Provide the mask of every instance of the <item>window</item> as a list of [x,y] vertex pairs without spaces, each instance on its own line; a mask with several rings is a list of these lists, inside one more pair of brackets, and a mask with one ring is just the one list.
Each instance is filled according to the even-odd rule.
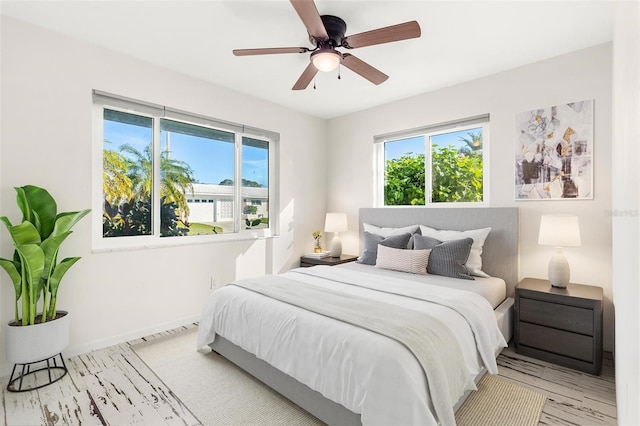
[[467,203],[486,203],[488,191],[488,149],[489,135],[488,116],[484,116],[410,131],[375,137],[374,142],[376,165],[376,202],[377,206]]
[[243,214],[245,214],[243,225],[248,229],[259,229],[268,227],[268,211],[269,201],[267,192],[265,190],[268,186],[268,175],[269,145],[265,141],[247,137],[242,137],[242,196],[242,200],[244,207]]
[[275,133],[220,121],[155,105],[94,91],[96,154],[94,158],[94,203],[95,211],[102,210],[102,218],[97,217],[94,226],[101,238],[96,238],[96,248],[114,248],[141,245],[163,245],[163,241],[199,241],[206,237],[221,240],[272,235],[275,231],[273,218],[269,215],[273,203],[270,191],[275,161],[274,146],[279,136]]

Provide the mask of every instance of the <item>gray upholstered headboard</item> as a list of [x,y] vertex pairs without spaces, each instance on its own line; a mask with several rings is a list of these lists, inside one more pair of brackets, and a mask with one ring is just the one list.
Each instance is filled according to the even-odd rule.
[[[367,223],[383,227],[399,227],[419,224],[438,229],[445,229],[461,231],[489,227],[493,228],[484,243],[482,256],[483,264],[483,270],[490,275],[504,279],[507,285],[507,297],[513,297],[515,286],[518,280],[518,208],[439,208],[401,207],[388,207],[386,208],[361,208],[359,213],[360,231],[361,236],[363,229],[362,223]],[[360,244],[362,246],[362,238]]]

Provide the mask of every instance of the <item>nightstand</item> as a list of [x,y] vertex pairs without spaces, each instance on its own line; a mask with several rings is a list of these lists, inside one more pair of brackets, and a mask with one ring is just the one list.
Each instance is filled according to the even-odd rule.
[[517,284],[515,291],[515,352],[593,374],[600,374],[602,364],[603,300],[603,291],[601,287],[574,284],[570,284],[565,288],[552,287],[548,280],[525,278]]
[[339,257],[335,258],[331,257],[318,258],[314,258],[302,256],[300,258],[300,267],[309,267],[317,265],[325,265],[332,266],[345,263],[352,262],[357,260],[358,256],[348,255],[343,254]]

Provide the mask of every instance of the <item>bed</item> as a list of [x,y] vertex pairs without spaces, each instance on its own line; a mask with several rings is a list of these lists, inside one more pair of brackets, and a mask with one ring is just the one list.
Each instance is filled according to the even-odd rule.
[[[352,263],[334,267],[298,268],[280,275],[234,282],[215,292],[205,308],[199,328],[199,344],[208,346],[328,424],[452,424],[453,414],[486,371],[496,373],[495,357],[511,337],[512,296],[517,279],[518,215],[516,208],[429,209],[425,208],[360,209],[361,253],[366,253],[365,237],[371,237],[365,228],[373,226],[386,230],[418,224],[438,230],[465,231],[491,227],[482,247],[482,269],[488,276],[468,280],[430,275],[409,274],[360,263]],[[392,333],[412,328],[400,322],[406,311],[411,320],[420,322],[420,331],[401,338]],[[382,312],[389,317],[371,326],[369,312]],[[371,328],[354,323],[354,316]]]

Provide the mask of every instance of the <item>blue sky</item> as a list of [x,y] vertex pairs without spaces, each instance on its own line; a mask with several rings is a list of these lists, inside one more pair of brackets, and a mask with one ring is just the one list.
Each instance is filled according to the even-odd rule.
[[[195,179],[201,183],[217,184],[226,179],[234,179],[234,144],[227,142],[223,142],[172,132],[170,140],[171,158],[188,163],[193,170]],[[152,130],[146,127],[105,120],[104,125],[104,137],[105,141],[104,148],[116,151],[124,144],[129,144],[141,153],[152,141]],[[268,154],[266,150],[245,146],[242,153],[243,157],[243,178],[255,181],[266,187],[268,183]],[[166,146],[165,131],[160,143],[163,150]]]
[[[183,161],[189,164],[194,172],[194,178],[200,183],[217,184],[226,179],[234,179],[234,147],[233,143],[216,141],[212,141],[208,139],[184,135],[172,132],[170,140],[170,158]],[[161,149],[166,150],[166,132],[161,132]]]
[[[407,153],[419,154],[424,152],[424,136],[418,136],[400,140],[385,144],[385,159],[388,160],[395,159]],[[460,137],[468,138],[468,132],[476,133],[482,129],[478,128],[465,130],[436,135],[432,137],[432,143],[442,147],[450,145],[454,146],[456,149],[467,145],[465,142],[460,141]]]

